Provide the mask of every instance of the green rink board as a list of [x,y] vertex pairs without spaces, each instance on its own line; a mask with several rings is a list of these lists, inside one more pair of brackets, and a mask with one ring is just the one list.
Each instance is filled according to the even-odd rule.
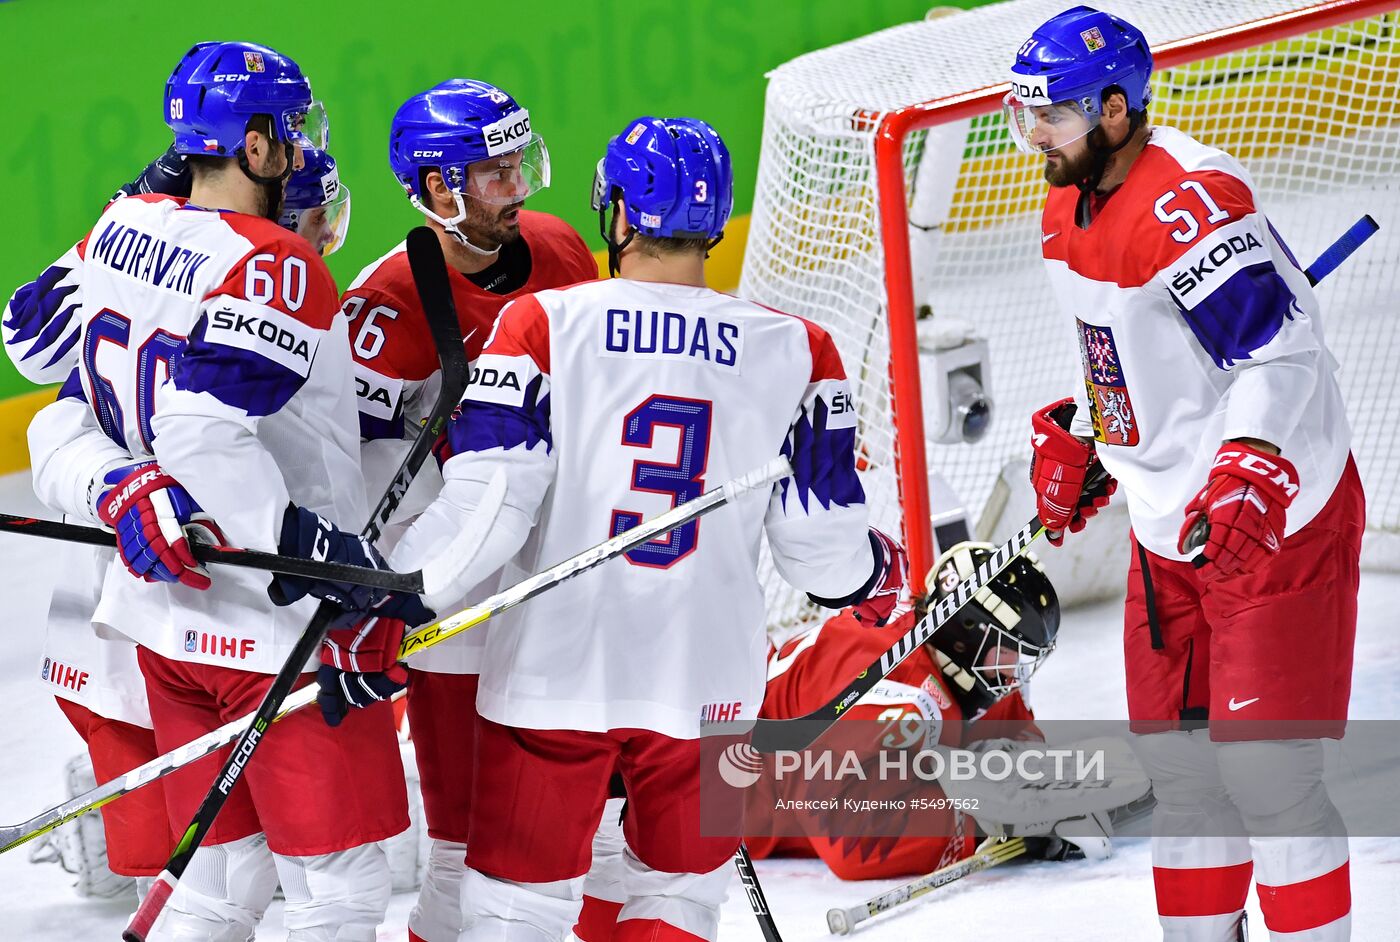
[[[759,147],[766,71],[796,55],[923,16],[931,0],[772,0],[768,1],[546,0],[506,3],[358,0],[312,5],[270,0],[175,4],[108,0],[15,0],[0,5],[0,34],[8,37],[0,77],[6,132],[0,144],[0,177],[4,182],[4,223],[0,233],[0,297],[34,277],[91,226],[107,197],[167,146],[169,135],[162,119],[162,90],[171,69],[191,43],[214,37],[261,41],[298,59],[332,118],[331,149],[354,196],[349,242],[329,263],[342,286],[419,221],[386,166],[387,131],[393,112],[406,97],[450,76],[477,77],[503,86],[527,108],[552,154],[553,185],[530,205],[565,217],[597,248],[596,221],[587,206],[593,168],[608,137],[639,113],[700,116],[713,123],[732,147],[736,171],[736,214],[750,211]],[[32,388],[0,357],[0,398]]]

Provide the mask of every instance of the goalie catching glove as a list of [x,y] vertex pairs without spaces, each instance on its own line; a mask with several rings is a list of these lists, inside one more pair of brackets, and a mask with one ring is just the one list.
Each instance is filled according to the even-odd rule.
[[1107,505],[1117,486],[1116,480],[1106,475],[1103,483],[1086,490],[1085,483],[1101,471],[1093,445],[1068,432],[1077,407],[1072,398],[1066,398],[1047,406],[1033,414],[1031,481],[1036,497],[1037,514],[1047,530],[1047,537],[1053,545],[1061,545],[1065,531],[1078,532],[1084,528],[1086,520]]
[[[991,752],[1005,753],[1015,771],[1007,776],[953,774],[957,764],[949,763],[939,781],[947,797],[967,801],[978,824],[986,834],[1010,837],[1053,837],[1079,847],[1090,860],[1111,854],[1109,812],[1143,798],[1150,790],[1150,783],[1129,746],[1120,739],[1101,736],[1061,746],[1009,739],[983,740],[967,747],[981,758]],[[1085,760],[1086,777],[1074,777],[1081,760]],[[1053,843],[1041,852],[1053,856]]]
[[113,469],[104,476],[104,483],[111,486],[102,492],[96,508],[98,518],[115,531],[121,559],[131,574],[148,582],[178,583],[200,590],[209,588],[211,581],[207,572],[194,557],[189,545],[189,537],[194,536],[207,543],[219,545],[225,543],[221,530],[175,479],[165,473],[155,460],[147,460]]

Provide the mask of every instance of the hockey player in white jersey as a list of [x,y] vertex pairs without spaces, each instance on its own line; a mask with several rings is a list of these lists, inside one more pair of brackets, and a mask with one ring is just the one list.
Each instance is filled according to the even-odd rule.
[[[402,539],[391,561],[405,567],[450,552],[460,533],[489,528],[481,552],[464,561],[449,594],[458,597],[525,547],[516,563],[528,569],[559,560],[784,453],[796,469],[770,495],[742,499],[731,509],[690,524],[520,608],[488,635],[479,690],[478,766],[471,800],[463,939],[555,940],[567,933],[580,911],[582,879],[613,771],[620,772],[630,800],[626,892],[616,938],[714,939],[737,839],[706,837],[699,832],[699,737],[704,716],[753,719],[763,695],[765,636],[756,554],[765,533],[783,575],[831,607],[859,603],[876,624],[891,613],[904,581],[903,550],[869,527],[854,455],[855,409],[835,345],[819,326],[704,288],[704,256],[720,237],[733,203],[729,153],[714,130],[700,120],[645,118],[630,122],[599,164],[594,194],[616,279],[529,294],[503,309],[449,430],[454,456],[444,465],[445,489]],[[480,497],[499,474],[507,483],[504,501],[487,506]]]
[[[70,789],[87,790],[158,756],[135,644],[124,636],[99,636],[91,622],[114,551],[74,544],[48,548],[55,555],[53,570],[64,574],[54,585],[45,622],[45,641],[35,672],[87,746],[87,755],[69,761]],[[101,823],[86,820],[56,836],[64,868],[76,872],[79,895],[107,896],[121,893],[135,876],[139,895],[162,868],[175,844],[165,807],[164,782],[159,780],[101,809]],[[82,261],[75,245],[36,278],[13,292],[2,319],[5,350],[18,371],[34,384],[61,383],[78,363]],[[302,236],[325,256],[342,245],[349,223],[349,190],[339,184],[335,161],[324,150],[304,148],[305,164],[289,177],[280,225]],[[189,198],[192,171],[173,146],[117,191],[113,199],[140,194],[159,194]],[[55,404],[37,413],[31,425],[36,453],[42,453],[52,411],[61,415],[71,404]]]
[[[278,226],[286,178],[301,162],[307,116],[314,113],[309,84],[290,59],[251,43],[202,43],[189,50],[166,86],[166,118],[193,172],[191,199],[139,194],[113,203],[75,251],[81,299],[80,365],[65,385],[35,456],[35,489],[48,505],[116,528],[123,563],[149,586],[116,567],[108,574],[94,618],[100,628],[137,640],[159,749],[169,749],[252,709],[315,608],[310,599],[282,610],[273,607],[266,578],[250,573],[220,573],[215,587],[188,555],[185,530],[203,518],[225,518],[212,533],[244,547],[307,554],[317,541],[328,558],[374,565],[373,550],[324,519],[359,521],[365,517],[347,330],[326,265],[307,243]],[[288,719],[267,741],[189,868],[156,930],[155,938],[249,939],[278,878],[290,898],[286,918],[292,940],[372,940],[389,895],[388,869],[377,843],[407,826],[403,779],[389,706],[359,712],[348,734],[333,735],[318,718]],[[198,765],[165,781],[170,820],[187,822],[208,786],[208,770]],[[308,587],[278,580],[282,595],[294,597]]]
[[1323,787],[1323,737],[1342,737],[1350,688],[1364,500],[1332,357],[1324,344],[1318,305],[1307,278],[1259,208],[1251,178],[1237,160],[1172,128],[1147,124],[1152,56],[1143,34],[1118,17],[1077,6],[1037,28],[1017,53],[1006,111],[1013,138],[1044,161],[1049,191],[1043,217],[1042,250],[1054,292],[1078,341],[1084,379],[1075,394],[1034,415],[1032,476],[1040,518],[1051,531],[1078,530],[1109,492],[1085,493],[1085,480],[1099,463],[1115,478],[1127,501],[1135,538],[1124,621],[1128,706],[1138,752],[1156,793],[1153,858],[1159,917],[1167,940],[1222,942],[1240,937],[1251,875],[1272,938],[1332,942],[1351,934],[1346,828]]

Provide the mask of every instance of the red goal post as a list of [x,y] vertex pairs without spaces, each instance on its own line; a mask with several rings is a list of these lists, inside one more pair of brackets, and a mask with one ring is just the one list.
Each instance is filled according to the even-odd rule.
[[[999,114],[1014,51],[1038,23],[1071,3],[1015,0],[885,31],[801,57],[770,72],[762,156],[740,294],[816,321],[833,331],[862,405],[862,459],[876,472],[894,470],[896,508],[882,508],[880,492],[871,503],[875,524],[889,527],[898,516],[918,591],[933,560],[928,445],[925,434],[915,266],[911,251],[911,188],[927,155],[914,141],[922,131],[974,120],[962,147],[968,154],[998,134],[988,116]],[[1155,76],[1250,49],[1273,49],[1282,69],[1315,69],[1297,92],[1301,103],[1283,102],[1279,135],[1296,126],[1300,110],[1328,116],[1330,88],[1369,68],[1365,102],[1376,114],[1350,112],[1341,134],[1369,135],[1365,147],[1382,151],[1381,183],[1365,182],[1357,187],[1361,205],[1378,186],[1393,201],[1400,156],[1400,53],[1396,50],[1398,0],[1336,0],[1320,3],[1256,0],[1179,5],[1127,0],[1099,5],[1140,26],[1154,47]],[[1219,107],[1222,124],[1271,121],[1268,95],[1254,82],[1194,108]],[[1016,200],[1007,200],[1003,182],[986,183],[975,225],[985,229],[1028,215],[1024,184]],[[1328,59],[1322,43],[1307,39],[1362,20],[1360,38]],[[1282,171],[1289,195],[1320,173],[1317,155],[1309,154]],[[768,586],[768,604],[779,620],[810,617],[780,588]],[[953,189],[951,213],[933,226],[949,239],[947,222],[959,213],[963,170],[944,171],[942,186]],[[979,482],[997,473],[978,445],[955,445],[938,451],[977,456]],[[1232,82],[1226,64],[1219,75],[1195,79],[1210,98]],[[846,323],[861,311],[887,321],[887,336],[875,343],[869,323]],[[1278,143],[1248,146],[1272,169],[1280,160]],[[1028,424],[1027,416],[1001,410],[996,419],[1002,430]],[[991,374],[1005,376],[1020,366],[1001,360],[994,341]],[[1309,218],[1299,229],[1325,229],[1334,225],[1329,216],[1325,225]],[[1271,64],[1264,58],[1248,67],[1265,76]],[[1025,262],[1039,265],[1039,252],[1030,247]],[[1309,43],[1307,52],[1294,55],[1289,44]],[[1398,216],[1380,221],[1389,230],[1400,226]],[[1358,213],[1325,234],[1337,236]],[[1392,242],[1363,250],[1380,256]],[[1149,120],[1162,121],[1155,100]],[[1362,94],[1348,89],[1348,107]],[[1249,154],[1238,154],[1253,174]],[[969,306],[974,324],[983,313]]]

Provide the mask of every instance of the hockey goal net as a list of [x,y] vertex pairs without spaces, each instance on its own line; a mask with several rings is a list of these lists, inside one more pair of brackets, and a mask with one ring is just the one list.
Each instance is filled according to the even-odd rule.
[[[1039,261],[1039,215],[1046,188],[1039,163],[1014,150],[999,109],[1015,51],[1039,23],[1071,5],[1070,0],[1015,0],[899,26],[798,58],[770,72],[757,186],[740,294],[816,321],[833,333],[853,383],[860,411],[859,447],[873,524],[903,534],[918,583],[932,560],[928,475],[941,474],[976,521],[1006,463],[1027,458],[1030,411],[1073,390],[1078,364]],[[1264,211],[1305,266],[1364,212],[1381,222],[1380,233],[1318,290],[1354,428],[1354,448],[1368,492],[1368,533],[1400,533],[1400,451],[1390,430],[1400,417],[1400,25],[1400,2],[1269,0],[1122,0],[1098,5],[1136,24],[1152,43],[1156,59],[1150,122],[1175,126],[1240,158],[1253,176]],[[989,434],[975,445],[926,442],[923,399],[935,377],[919,370],[932,336],[956,318],[988,340],[995,415]],[[776,578],[767,579],[769,611],[775,626],[797,624],[818,614]]]

